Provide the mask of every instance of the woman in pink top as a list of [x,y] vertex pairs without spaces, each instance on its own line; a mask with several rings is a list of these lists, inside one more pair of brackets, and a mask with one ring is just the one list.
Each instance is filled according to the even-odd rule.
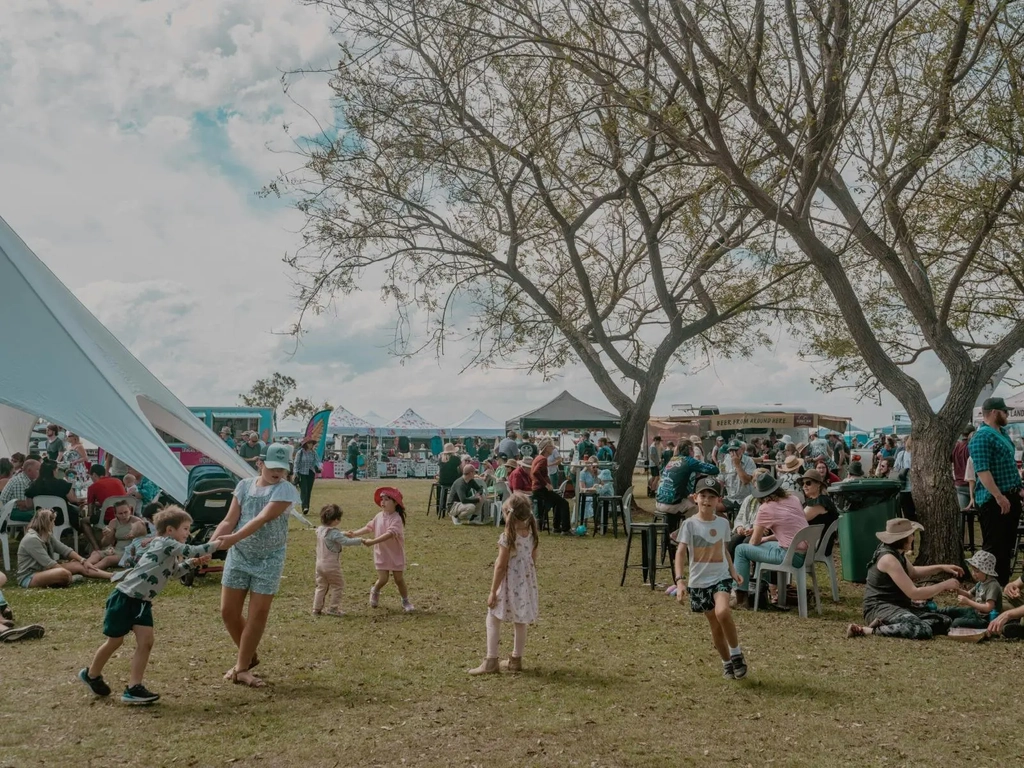
[[[747,607],[747,585],[751,582],[752,565],[757,562],[780,564],[785,560],[788,548],[796,534],[808,525],[800,501],[783,488],[780,480],[767,473],[757,479],[752,495],[761,500],[755,519],[750,542],[737,546],[735,553],[735,568],[742,580],[743,589],[736,590],[737,607]],[[803,562],[803,555],[797,554],[793,562],[798,568]],[[805,550],[807,545],[800,545]]]
[[364,545],[375,547],[374,561],[378,576],[370,591],[370,605],[375,608],[378,606],[380,590],[388,583],[389,575],[393,577],[402,599],[403,608],[407,613],[413,611],[414,607],[409,600],[407,587],[404,581],[405,556],[404,547],[404,528],[406,519],[402,493],[398,490],[390,487],[382,487],[375,491],[374,500],[381,510],[367,525],[357,531],[349,531],[344,534],[350,538],[371,532],[374,538],[362,540]]

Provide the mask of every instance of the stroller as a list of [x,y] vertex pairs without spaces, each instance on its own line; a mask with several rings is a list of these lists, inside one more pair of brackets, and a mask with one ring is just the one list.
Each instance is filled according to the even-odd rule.
[[[186,544],[199,545],[209,542],[214,531],[225,518],[229,510],[238,478],[218,465],[198,465],[190,470],[188,480],[188,499],[183,507],[194,521]],[[220,551],[214,553],[211,562],[190,570],[181,577],[181,582],[186,586],[192,586],[196,576],[222,572],[226,552]],[[212,564],[217,561],[221,561],[216,565]]]

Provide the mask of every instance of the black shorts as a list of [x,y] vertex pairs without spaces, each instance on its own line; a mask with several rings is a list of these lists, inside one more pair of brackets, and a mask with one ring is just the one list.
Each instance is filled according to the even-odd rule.
[[691,611],[695,613],[706,613],[715,609],[715,594],[722,592],[727,594],[731,592],[735,585],[733,579],[729,578],[721,581],[709,587],[699,588],[688,588],[688,594],[690,599]]
[[650,465],[649,470],[652,477],[656,477],[660,476],[660,465]]
[[129,596],[115,588],[107,600],[103,624],[103,634],[108,637],[122,637],[130,633],[135,626],[153,627],[151,602]]

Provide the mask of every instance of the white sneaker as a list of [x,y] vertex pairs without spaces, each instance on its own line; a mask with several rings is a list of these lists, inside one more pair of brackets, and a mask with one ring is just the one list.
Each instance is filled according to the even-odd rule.
[[452,515],[451,519],[454,525],[459,526],[457,525],[462,525],[462,521],[460,520],[458,516]]
[[80,583],[84,581],[84,576],[80,574],[73,574],[71,581],[73,583]]
[[408,601],[403,601],[403,610],[408,613],[414,612],[415,609],[412,603]]

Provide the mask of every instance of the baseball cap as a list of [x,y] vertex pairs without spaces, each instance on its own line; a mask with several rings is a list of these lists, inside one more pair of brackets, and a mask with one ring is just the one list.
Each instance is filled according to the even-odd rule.
[[724,496],[724,489],[722,483],[714,477],[710,476],[706,476],[699,479],[695,485],[694,492],[696,494],[702,491],[709,491],[720,497]]
[[268,446],[263,465],[270,469],[289,469],[292,456],[292,450],[290,446],[278,443]]
[[982,409],[984,411],[998,410],[1003,411],[1007,411],[1009,410],[1003,397],[990,397],[983,402]]

